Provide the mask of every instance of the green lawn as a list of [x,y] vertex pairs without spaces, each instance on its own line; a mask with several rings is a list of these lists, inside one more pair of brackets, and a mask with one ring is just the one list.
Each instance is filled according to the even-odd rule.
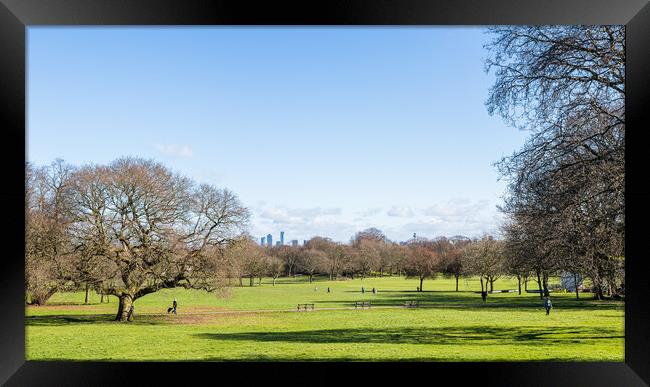
[[[305,277],[279,280],[274,287],[269,280],[263,280],[262,286],[232,288],[227,299],[199,291],[169,288],[135,301],[135,322],[125,324],[111,321],[118,305],[114,297],[109,303],[99,304],[99,297],[92,292],[90,305],[83,305],[83,293],[55,294],[48,306],[26,308],[26,357],[30,360],[149,360],[154,361],[177,360],[350,360],[499,361],[557,360],[562,361],[624,361],[624,304],[620,302],[591,300],[587,294],[578,302],[572,293],[552,293],[554,308],[547,317],[537,294],[491,294],[486,305],[475,291],[481,289],[478,280],[461,281],[457,293],[453,279],[425,280],[423,293],[415,292],[417,280],[394,277],[372,278],[338,281],[319,280],[310,285]],[[316,312],[294,312],[297,303],[316,303]],[[516,289],[516,280],[498,280],[494,289]],[[352,302],[370,300],[373,306],[370,310],[352,310]],[[166,310],[174,297],[178,299],[178,316],[167,315]],[[421,307],[412,309],[396,308],[408,300],[418,300]],[[375,286],[379,294],[368,292]],[[360,293],[361,285],[369,291]]]

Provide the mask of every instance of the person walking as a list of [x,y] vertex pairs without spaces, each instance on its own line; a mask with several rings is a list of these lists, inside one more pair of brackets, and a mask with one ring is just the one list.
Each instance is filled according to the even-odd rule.
[[361,288],[361,292],[364,293],[365,293],[365,290],[363,286]]
[[172,307],[173,309],[172,308],[172,313],[177,314],[177,300],[178,299],[174,298]]
[[330,293],[330,287],[327,288],[327,293]]
[[546,311],[546,315],[549,315],[552,308],[552,304],[550,299],[547,295],[544,300],[544,304]]
[[371,293],[376,294],[376,290],[373,286],[372,291],[373,292]]

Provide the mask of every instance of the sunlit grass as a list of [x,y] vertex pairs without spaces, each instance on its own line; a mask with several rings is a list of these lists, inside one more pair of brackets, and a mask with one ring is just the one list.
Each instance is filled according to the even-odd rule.
[[[365,360],[510,361],[552,360],[583,361],[624,361],[624,307],[622,302],[598,302],[583,294],[579,302],[572,293],[553,293],[554,310],[546,317],[538,294],[491,294],[486,305],[476,292],[481,288],[477,280],[461,281],[458,293],[453,279],[426,280],[423,293],[414,292],[418,281],[395,277],[336,281],[319,280],[310,285],[305,278],[281,279],[274,287],[265,279],[261,286],[233,288],[230,297],[225,299],[200,291],[169,289],[148,295],[135,302],[135,322],[126,324],[111,321],[117,306],[115,297],[109,303],[99,304],[99,296],[91,294],[90,305],[83,305],[83,293],[56,294],[50,306],[27,308],[27,359],[85,360]],[[316,303],[316,312],[293,312],[297,303]],[[495,289],[516,289],[516,281],[505,279],[495,283]],[[353,310],[353,301],[369,300],[374,307],[369,310]],[[167,315],[166,310],[174,297],[179,300],[178,316]],[[398,308],[407,300],[419,300],[421,307],[412,309]],[[374,287],[378,289],[377,295],[369,292]],[[252,314],[252,310],[268,311]],[[361,285],[368,291],[361,294]]]

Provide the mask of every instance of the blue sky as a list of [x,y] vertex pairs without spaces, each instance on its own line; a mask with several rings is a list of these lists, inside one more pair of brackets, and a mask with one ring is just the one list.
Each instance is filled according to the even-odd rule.
[[346,242],[356,231],[373,226],[382,229],[392,240],[405,240],[415,233],[427,237],[461,234],[471,236],[497,231],[500,216],[496,208],[505,187],[491,164],[521,146],[527,134],[507,126],[499,117],[488,116],[484,103],[494,76],[483,71],[484,43],[489,37],[482,28],[446,27],[220,27],[128,28],[32,27],[28,29],[28,96],[27,159],[42,166],[59,157],[73,164],[105,163],[130,154],[155,159],[195,179],[233,190],[252,211],[251,234],[258,236],[285,231],[285,239],[307,239],[317,234]]

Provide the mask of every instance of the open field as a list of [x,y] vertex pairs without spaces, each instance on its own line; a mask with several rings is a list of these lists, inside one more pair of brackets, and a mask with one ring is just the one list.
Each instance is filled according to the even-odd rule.
[[[217,361],[240,360],[351,360],[374,361],[406,360],[443,361],[624,361],[624,303],[611,301],[593,301],[587,293],[577,302],[573,293],[552,293],[554,308],[546,317],[538,294],[490,294],[486,305],[475,291],[480,290],[478,280],[460,281],[459,292],[454,292],[454,279],[425,280],[423,293],[416,293],[417,280],[389,277],[334,281],[318,280],[310,285],[305,277],[281,279],[272,287],[270,279],[264,279],[261,286],[232,288],[228,299],[196,290],[168,289],[140,298],[135,304],[135,321],[130,323],[112,322],[117,306],[115,297],[108,303],[100,304],[98,295],[91,293],[90,305],[83,305],[83,293],[55,294],[48,306],[26,308],[26,357],[30,360],[113,360],[120,361],[213,360]],[[506,279],[495,282],[495,290],[516,288],[516,281]],[[316,312],[295,312],[297,303],[316,303]],[[167,315],[166,310],[175,296],[179,301],[178,316]],[[371,301],[372,309],[354,310],[354,301]],[[402,307],[407,300],[418,300],[421,307],[409,309]],[[380,292],[373,295],[369,290],[374,287]],[[361,294],[361,285],[367,290]]]

